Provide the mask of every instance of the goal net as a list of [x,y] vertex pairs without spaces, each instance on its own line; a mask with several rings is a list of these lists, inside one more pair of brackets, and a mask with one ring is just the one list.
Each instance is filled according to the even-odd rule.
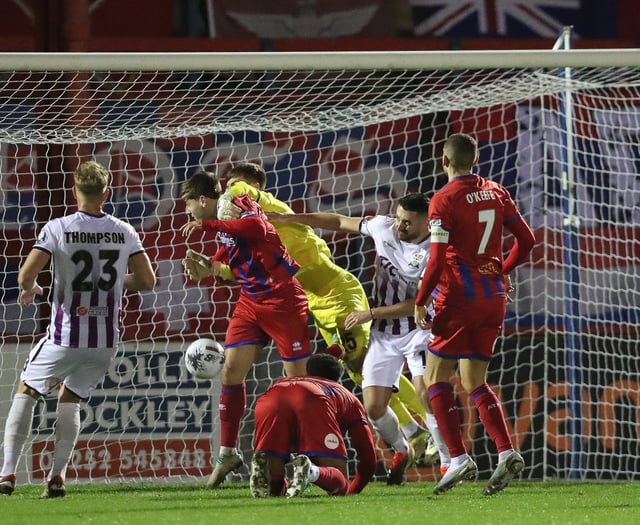
[[[158,284],[152,292],[127,294],[123,316],[124,336],[118,358],[82,410],[82,429],[67,481],[201,479],[210,473],[218,444],[218,381],[195,381],[185,370],[181,357],[188,343],[201,336],[222,340],[238,293],[237,287],[188,281],[180,265],[187,246],[212,254],[214,245],[207,237],[183,239],[178,230],[188,220],[179,195],[180,183],[202,166],[223,176],[238,162],[262,163],[268,174],[267,189],[299,211],[330,211],[356,216],[394,213],[396,200],[408,192],[434,192],[445,183],[440,161],[444,140],[452,132],[476,135],[481,149],[477,173],[506,185],[539,239],[530,261],[512,275],[516,290],[488,377],[500,395],[516,445],[526,459],[525,479],[637,479],[639,475],[640,349],[640,74],[638,50],[580,51],[222,54],[72,54],[22,55],[0,54],[0,210],[4,247],[2,255],[0,386],[0,433],[3,427],[19,373],[33,343],[42,335],[50,314],[46,301],[27,308],[18,306],[17,272],[44,222],[74,210],[70,175],[79,161],[94,158],[109,168],[114,180],[106,209],[138,229],[157,271]],[[51,463],[56,399],[53,394],[37,406],[32,437],[24,450],[19,479],[40,482]],[[256,399],[284,370],[271,345],[264,350],[247,380],[248,407],[241,431],[240,449],[248,464],[252,453],[253,407]],[[352,271],[371,294],[373,246],[366,238],[323,232],[338,264]],[[497,456],[459,382],[457,392],[465,439],[485,479],[495,467]],[[408,471],[411,480],[435,480],[438,467],[417,467]],[[388,461],[391,453],[378,441],[380,459]],[[324,345],[310,323],[314,349]]]

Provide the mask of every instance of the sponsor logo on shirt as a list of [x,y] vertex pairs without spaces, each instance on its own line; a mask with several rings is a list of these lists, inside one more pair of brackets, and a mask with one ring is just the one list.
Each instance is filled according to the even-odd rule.
[[216,238],[223,244],[227,246],[234,246],[236,245],[236,241],[235,237],[232,236],[225,232],[218,232]]
[[90,307],[80,306],[76,308],[76,315],[80,317],[88,316],[95,317],[103,317],[108,315],[108,307]]
[[337,449],[340,443],[339,439],[334,433],[330,433],[325,436],[324,441],[325,446],[329,449],[332,450]]
[[493,275],[498,274],[500,273],[494,263],[490,262],[480,266],[478,269],[479,274],[489,275]]

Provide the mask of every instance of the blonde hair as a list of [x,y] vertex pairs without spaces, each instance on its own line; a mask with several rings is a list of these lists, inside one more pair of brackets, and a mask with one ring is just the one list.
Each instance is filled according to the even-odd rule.
[[74,173],[74,184],[77,191],[87,196],[101,196],[107,188],[109,181],[109,173],[105,167],[94,161],[87,161],[80,164]]

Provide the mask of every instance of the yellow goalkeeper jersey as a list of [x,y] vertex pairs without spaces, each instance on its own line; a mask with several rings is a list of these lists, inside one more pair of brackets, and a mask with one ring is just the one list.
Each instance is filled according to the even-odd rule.
[[[334,264],[331,258],[331,253],[325,241],[315,233],[313,229],[309,226],[297,223],[275,223],[274,225],[282,241],[289,253],[302,267],[296,275],[306,291],[312,293],[321,294],[322,290],[339,275],[347,271]],[[238,181],[226,190],[234,197],[248,193],[261,207],[265,212],[294,213],[288,205],[268,192],[262,191],[242,181]]]

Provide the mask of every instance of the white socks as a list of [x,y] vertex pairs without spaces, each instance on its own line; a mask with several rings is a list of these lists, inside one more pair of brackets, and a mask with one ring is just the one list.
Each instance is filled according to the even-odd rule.
[[458,456],[454,458],[451,458],[451,462],[450,467],[453,470],[460,466],[463,463],[467,460],[471,458],[470,457],[466,452],[464,455]]
[[408,444],[399,428],[399,423],[396,415],[388,406],[385,414],[377,420],[370,419],[372,425],[380,437],[395,451],[404,454],[408,453]]
[[308,478],[311,483],[313,483],[317,481],[319,477],[320,473],[320,468],[314,464],[312,464],[311,467]]
[[55,431],[55,447],[52,466],[48,478],[50,480],[58,475],[65,478],[67,468],[77,441],[80,430],[80,407],[79,403],[58,403],[57,408],[57,415]]
[[510,449],[499,453],[498,463],[499,462],[500,463],[507,460],[511,455],[515,452],[514,449]]
[[445,466],[449,464],[451,459],[448,448],[439,430],[437,422],[434,414],[427,413],[425,422],[428,429],[438,449],[440,457],[441,465]]
[[228,456],[237,453],[237,449],[234,447],[220,446],[219,451],[219,456]]
[[19,393],[14,396],[5,425],[4,442],[4,461],[0,476],[15,474],[17,462],[18,462],[24,445],[30,434],[34,415],[34,410],[37,400],[27,394]]
[[409,439],[420,429],[419,425],[414,421],[416,420],[411,419],[410,422],[405,425],[402,426],[402,431],[404,435],[407,439]]

